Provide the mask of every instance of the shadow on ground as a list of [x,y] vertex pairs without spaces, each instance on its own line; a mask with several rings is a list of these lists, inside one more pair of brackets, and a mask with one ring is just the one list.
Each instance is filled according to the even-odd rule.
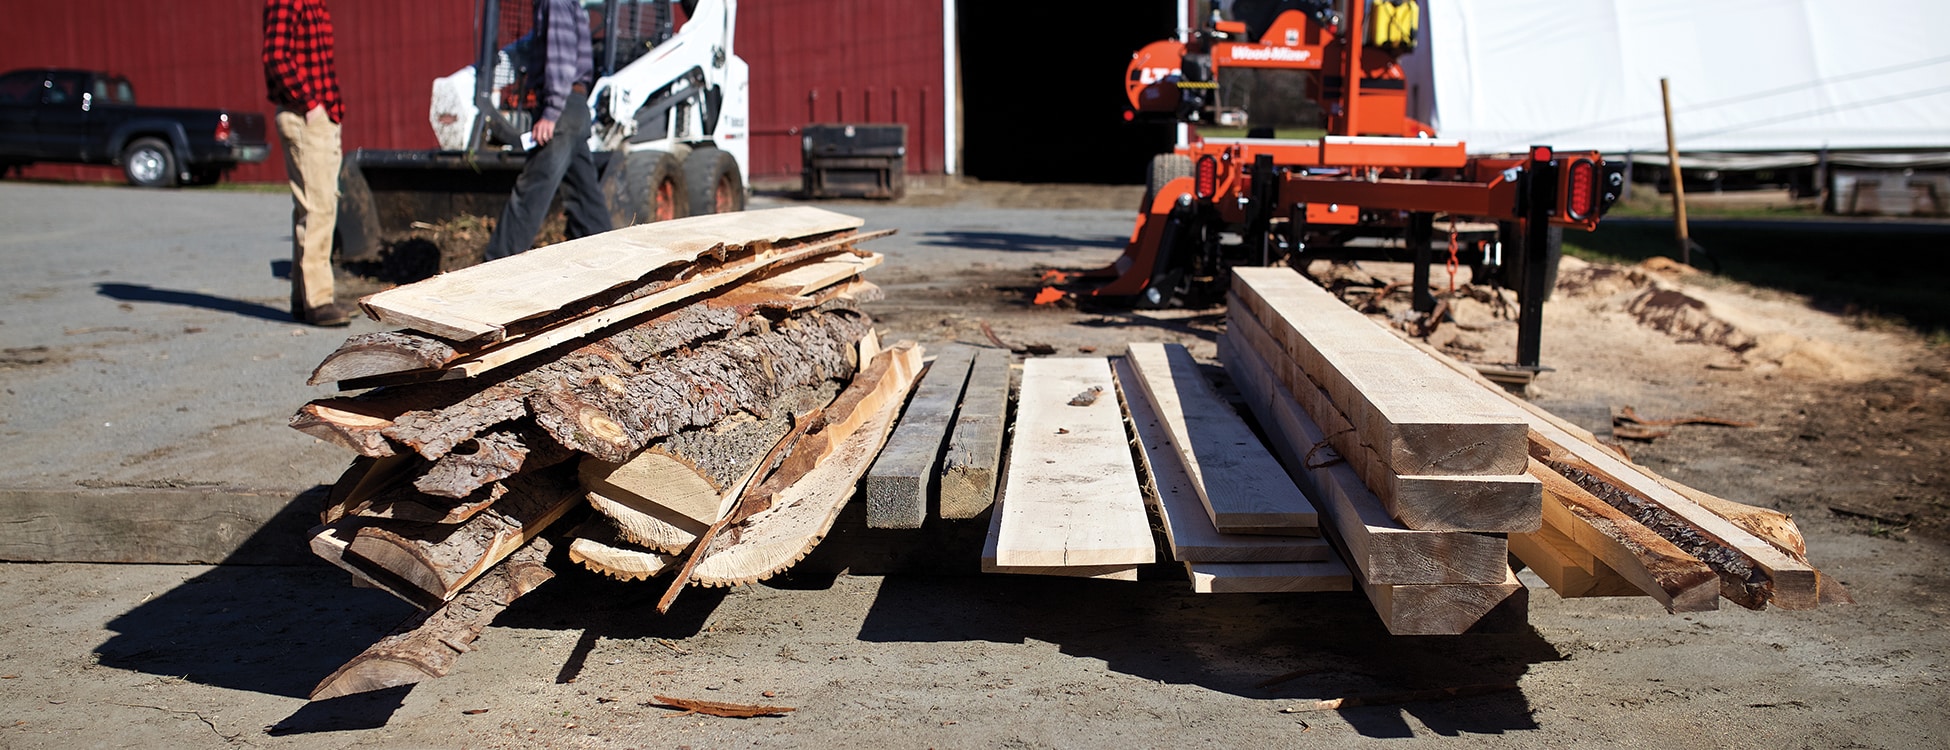
[[110,282],[96,284],[98,294],[119,301],[157,303],[199,308],[280,322],[291,322],[292,317],[289,309],[195,292],[155,288],[147,285]]

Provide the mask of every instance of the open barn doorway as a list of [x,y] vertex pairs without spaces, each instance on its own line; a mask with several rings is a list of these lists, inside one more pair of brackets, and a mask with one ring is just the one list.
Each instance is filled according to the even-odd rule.
[[1110,184],[1141,184],[1151,156],[1171,150],[1175,130],[1169,125],[1127,123],[1123,118],[1126,105],[1121,83],[1132,54],[1147,43],[1174,36],[1177,23],[1175,0],[1098,0],[1094,2],[1009,3],[957,2],[962,96],[963,172],[973,178],[991,181]]

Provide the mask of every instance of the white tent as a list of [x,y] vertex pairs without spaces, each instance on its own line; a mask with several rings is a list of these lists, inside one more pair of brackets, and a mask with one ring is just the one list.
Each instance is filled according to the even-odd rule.
[[1424,0],[1424,46],[1403,61],[1413,77],[1432,82],[1433,97],[1418,97],[1441,136],[1463,139],[1475,153],[1519,152],[1533,144],[1616,153],[1665,154],[1660,78],[1669,78],[1677,140],[1683,152],[1797,152],[1906,149],[1950,151],[1950,4],[1936,0]]

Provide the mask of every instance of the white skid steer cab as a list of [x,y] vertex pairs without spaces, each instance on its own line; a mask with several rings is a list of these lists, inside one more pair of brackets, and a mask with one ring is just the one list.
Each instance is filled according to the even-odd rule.
[[[749,68],[733,51],[737,0],[582,0],[591,22],[597,79],[587,98],[591,108],[592,142],[613,224],[619,227],[687,216],[743,210],[749,192]],[[537,92],[523,90],[524,46],[533,23],[533,0],[486,0],[482,1],[476,63],[433,82],[430,118],[437,150],[356,150],[343,163],[337,249],[341,261],[379,261],[383,248],[416,230],[466,216],[498,217],[527,158],[522,139],[532,126],[527,106]],[[678,8],[685,15],[681,28],[675,28]]]

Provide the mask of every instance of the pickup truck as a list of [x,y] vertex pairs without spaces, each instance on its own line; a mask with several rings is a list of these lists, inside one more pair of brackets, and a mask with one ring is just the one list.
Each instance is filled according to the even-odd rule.
[[237,164],[262,162],[269,154],[265,116],[259,112],[137,106],[132,86],[125,77],[98,71],[42,68],[13,70],[0,76],[0,175],[10,168],[39,162],[120,166],[131,184],[142,187],[213,184]]

